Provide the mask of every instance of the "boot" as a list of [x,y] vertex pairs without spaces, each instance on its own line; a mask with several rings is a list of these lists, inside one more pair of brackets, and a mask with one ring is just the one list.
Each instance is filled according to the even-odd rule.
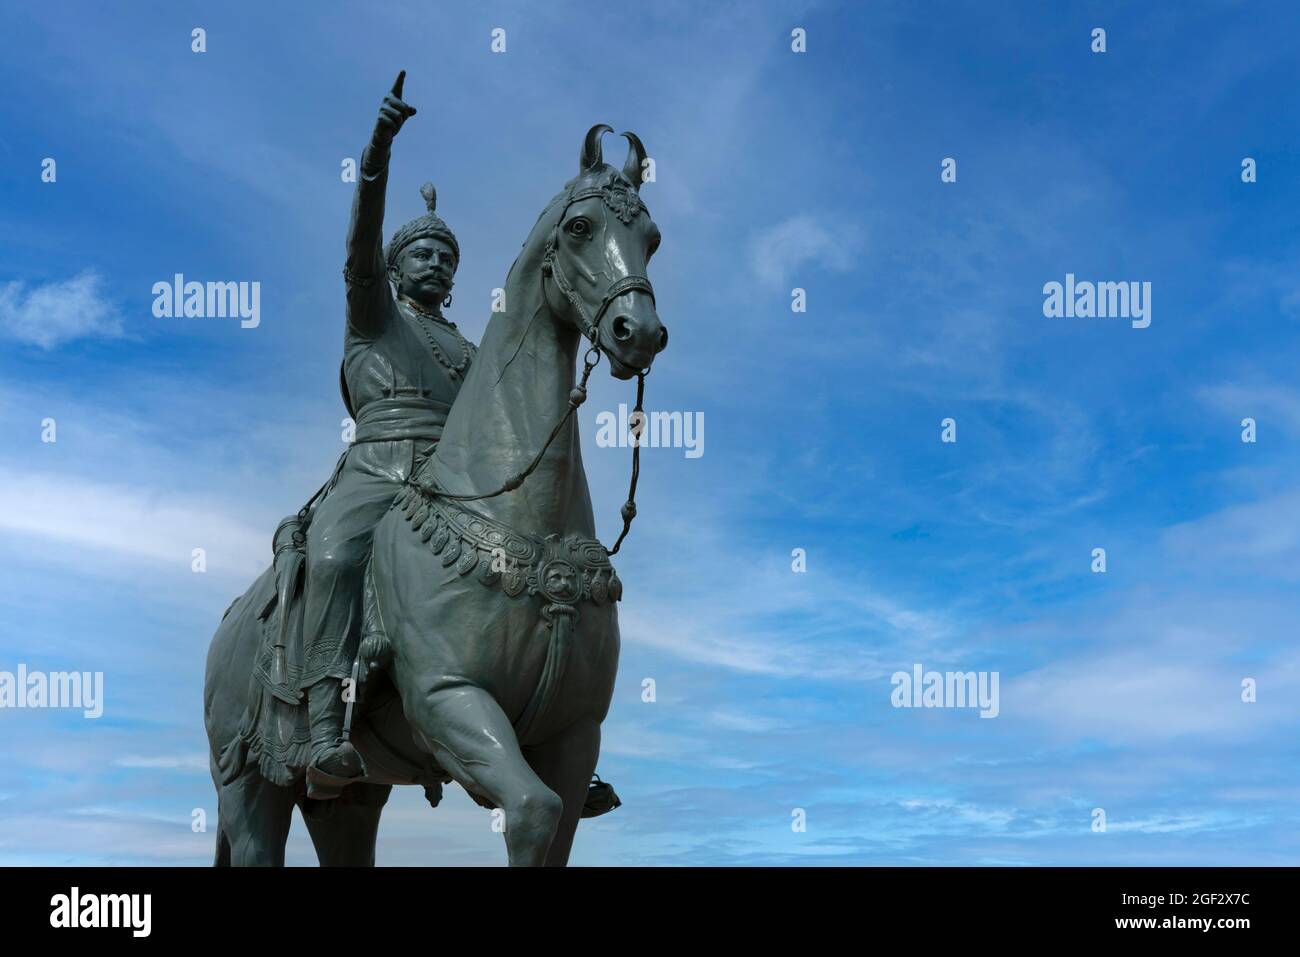
[[306,774],[309,797],[317,799],[336,799],[348,783],[364,775],[365,769],[360,755],[350,743],[342,740],[342,727],[347,705],[342,696],[342,680],[333,677],[321,679],[308,689],[308,704],[312,751],[312,759]]

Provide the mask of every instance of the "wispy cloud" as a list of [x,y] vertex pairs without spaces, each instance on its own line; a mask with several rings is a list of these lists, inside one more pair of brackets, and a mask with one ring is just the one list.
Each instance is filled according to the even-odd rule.
[[102,278],[94,270],[86,270],[71,279],[30,286],[18,280],[0,284],[0,332],[8,338],[49,350],[74,340],[93,337],[117,338],[123,335],[122,320],[103,288]]
[[251,578],[270,560],[268,533],[246,525],[235,517],[214,511],[209,502],[168,493],[163,489],[106,484],[53,473],[0,468],[0,499],[8,506],[0,511],[0,527],[16,534],[78,547],[64,551],[70,561],[99,561],[98,556],[82,554],[86,550],[180,568],[191,566],[193,549],[203,548],[209,572]]
[[1263,382],[1227,382],[1201,388],[1197,394],[1205,403],[1229,417],[1234,424],[1247,416],[1256,419],[1258,430],[1266,434],[1274,424],[1291,435],[1300,432],[1300,391],[1284,386]]
[[757,233],[751,242],[750,263],[754,274],[760,283],[773,288],[782,288],[795,277],[803,274],[809,265],[832,272],[844,272],[852,268],[861,240],[859,230],[843,221],[832,221],[806,214],[798,214]]
[[114,763],[117,767],[158,770],[209,771],[209,760],[207,755],[200,753],[192,754],[142,756],[136,755],[126,755],[116,759]]

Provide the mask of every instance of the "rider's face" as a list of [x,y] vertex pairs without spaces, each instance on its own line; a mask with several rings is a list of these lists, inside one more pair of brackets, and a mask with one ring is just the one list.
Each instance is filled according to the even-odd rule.
[[450,245],[439,239],[429,237],[415,240],[404,249],[397,264],[397,284],[399,293],[431,309],[435,308],[443,302],[450,290],[457,263],[455,254]]

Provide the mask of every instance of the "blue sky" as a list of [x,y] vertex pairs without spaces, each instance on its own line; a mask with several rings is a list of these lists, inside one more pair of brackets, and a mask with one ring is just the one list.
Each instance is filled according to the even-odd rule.
[[[341,450],[342,251],[351,195],[339,163],[360,153],[393,75],[407,69],[406,99],[419,109],[394,146],[386,232],[422,211],[416,187],[429,178],[464,251],[451,316],[477,341],[497,287],[542,206],[574,171],[582,132],[598,121],[638,132],[657,166],[643,194],[665,238],[650,271],[672,342],[647,385],[650,408],[704,413],[705,455],[645,451],[638,524],[621,554],[623,658],[599,767],[625,806],[580,828],[575,864],[1297,864],[1300,655],[1297,649],[1300,282],[1297,11],[1286,3],[1113,3],[629,4],[590,22],[582,4],[389,4],[371,21],[353,4],[322,2],[287,17],[270,4],[14,7],[0,41],[0,604],[0,668],[103,670],[106,714],[0,710],[0,863],[207,864],[213,836],[190,832],[192,809],[215,813],[201,721],[204,650],[223,609],[267,563],[273,526],[318,487]],[[503,863],[500,835],[457,788],[436,812],[409,788],[393,795],[380,834],[381,864]],[[1000,713],[892,708],[890,674],[916,665],[1000,673]],[[194,279],[261,282],[261,323],[153,317],[151,287],[178,272]],[[1078,278],[1152,283],[1152,323],[1043,317],[1043,283]],[[613,538],[629,453],[595,446],[595,415],[632,399],[630,386],[601,376],[583,413],[584,452],[602,535]],[[289,861],[314,861],[297,825]],[[191,548],[207,549],[207,573],[190,572]],[[207,53],[190,52],[192,28],[207,29]],[[1107,549],[1107,573],[1089,571],[1093,548]],[[1092,28],[1107,29],[1107,52],[1090,52]],[[958,442],[939,442],[943,418],[956,419]],[[790,312],[794,286],[807,290],[808,312]],[[1258,442],[1240,441],[1245,416],[1258,420]],[[957,159],[957,182],[939,181],[943,158]],[[1241,182],[1242,158],[1257,160],[1258,182]],[[42,158],[57,159],[57,182],[41,182]],[[807,53],[790,51],[793,28],[807,30]],[[1258,701],[1240,701],[1244,677],[1258,681]],[[506,53],[489,51],[494,27],[506,29]],[[56,419],[58,442],[41,442],[43,418]]]

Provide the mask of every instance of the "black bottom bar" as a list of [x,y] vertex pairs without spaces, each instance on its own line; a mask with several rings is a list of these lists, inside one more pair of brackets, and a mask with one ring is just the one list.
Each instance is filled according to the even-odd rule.
[[332,939],[445,944],[457,936],[495,946],[512,934],[609,947],[615,941],[583,935],[622,926],[632,936],[649,934],[663,944],[695,938],[703,927],[735,942],[764,942],[769,933],[846,934],[863,943],[907,933],[920,945],[946,940],[1007,943],[1107,938],[1209,940],[1228,945],[1249,935],[1281,933],[1288,926],[1294,868],[1092,868],[992,869],[966,868],[577,869],[528,873],[501,869],[262,870],[54,868],[0,870],[2,927],[9,942],[40,936],[114,939],[130,946],[137,939],[215,944]]

